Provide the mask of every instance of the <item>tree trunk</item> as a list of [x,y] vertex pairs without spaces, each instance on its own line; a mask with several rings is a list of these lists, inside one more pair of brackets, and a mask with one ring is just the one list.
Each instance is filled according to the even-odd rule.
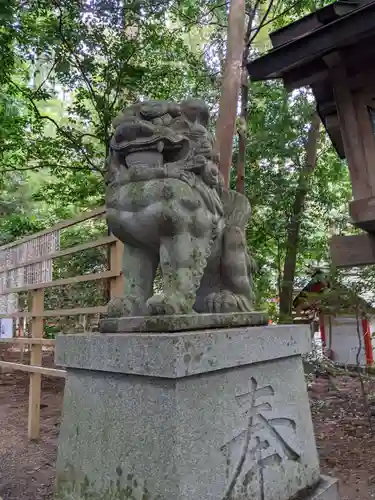
[[245,1],[246,0],[231,0],[228,22],[227,51],[225,69],[222,85],[218,119],[216,130],[216,148],[220,154],[220,160],[219,167],[224,179],[224,184],[227,189],[229,187],[230,171],[232,159],[233,141],[237,111],[238,96],[241,83],[241,72],[244,44]]
[[[243,194],[245,193],[245,171],[246,157],[247,135],[248,105],[248,98],[249,90],[248,86],[249,80],[247,73],[246,64],[242,70],[241,97],[241,110],[240,119],[237,127],[238,139],[238,157],[236,169],[236,191]],[[247,57],[249,50],[245,45],[243,60],[247,62]]]
[[280,302],[279,323],[285,323],[292,322],[292,312],[293,290],[299,241],[299,235],[304,208],[305,201],[308,190],[310,176],[316,164],[317,152],[319,136],[320,120],[318,115],[314,113],[308,135],[308,138],[306,146],[305,163],[300,172],[298,185],[292,209],[287,235],[286,249],[280,298]]
[[241,90],[241,104],[240,119],[237,128],[239,143],[238,159],[236,169],[236,191],[245,194],[245,172],[246,158],[247,136],[248,109],[249,95],[249,78],[247,70],[247,64],[250,52],[253,23],[259,2],[255,2],[254,6],[249,12],[245,36],[245,41],[243,50],[242,61]]

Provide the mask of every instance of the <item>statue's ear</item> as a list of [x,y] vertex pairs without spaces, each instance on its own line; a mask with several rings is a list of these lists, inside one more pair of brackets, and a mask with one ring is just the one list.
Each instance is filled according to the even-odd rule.
[[172,102],[173,103],[169,103],[168,111],[172,118],[176,118],[181,115],[181,108],[179,104]]
[[142,105],[142,103],[137,103],[123,109],[114,119],[112,123],[113,128],[115,129],[126,119],[139,116],[139,112]]
[[204,101],[197,99],[189,99],[182,101],[180,105],[182,113],[183,113],[191,123],[196,121],[201,124],[206,128],[208,127],[210,115],[208,107]]

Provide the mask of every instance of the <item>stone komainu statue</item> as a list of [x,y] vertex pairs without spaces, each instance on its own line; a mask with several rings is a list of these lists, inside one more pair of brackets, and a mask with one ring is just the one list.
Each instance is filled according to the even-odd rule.
[[[205,103],[199,100],[190,99],[179,103],[156,101],[138,103],[125,109],[114,121],[115,131],[110,144],[111,153],[108,162],[106,204],[109,229],[124,243],[123,271],[125,279],[124,296],[110,300],[108,308],[108,317],[166,314],[211,313],[250,311],[253,297],[251,275],[251,262],[247,252],[244,232],[251,210],[247,197],[233,191],[224,191],[217,158],[213,149],[214,139],[208,130],[209,111]],[[154,280],[159,265],[162,279],[162,292],[154,293]]]

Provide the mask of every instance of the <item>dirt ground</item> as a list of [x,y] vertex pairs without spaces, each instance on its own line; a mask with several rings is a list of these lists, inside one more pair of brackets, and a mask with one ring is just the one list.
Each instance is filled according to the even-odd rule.
[[[318,451],[320,457],[321,469],[324,474],[331,475],[340,480],[340,488],[341,500],[369,500],[375,498],[375,416],[369,418],[367,413],[371,412],[371,407],[366,411],[358,378],[346,377],[337,377],[334,381],[338,391],[333,390],[326,378],[321,377],[316,379],[310,392],[310,399]],[[366,394],[375,394],[375,379],[366,384],[365,390]]]
[[[27,436],[28,408],[28,375],[17,372],[12,373],[0,374],[0,496],[2,500],[53,500],[54,471],[57,449],[57,440],[59,428],[64,384],[64,379],[42,377],[41,424],[41,440],[37,443],[29,443]],[[19,353],[10,353],[6,356],[2,355],[2,359],[19,363]],[[47,353],[43,358],[43,366],[53,366],[53,357]]]
[[[59,379],[44,378],[42,390],[41,429],[41,439],[39,443],[28,443],[27,435],[28,376],[20,373],[0,374],[0,497],[4,500],[52,500],[57,437],[59,428],[63,389],[63,381]],[[337,390],[331,389],[326,378],[321,377],[316,379],[310,392],[312,411],[322,472],[340,478],[341,500],[367,500],[375,498],[375,417],[373,418],[374,434],[371,434],[369,422],[363,404],[358,380],[351,377],[337,377],[335,381]],[[366,390],[375,393],[375,379]],[[51,366],[53,359],[49,356],[43,364]]]

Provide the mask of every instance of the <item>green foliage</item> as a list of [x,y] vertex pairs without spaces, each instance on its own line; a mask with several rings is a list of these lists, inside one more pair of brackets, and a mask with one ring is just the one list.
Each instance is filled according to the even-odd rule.
[[[106,304],[107,295],[106,282],[90,281],[56,288],[51,288],[46,291],[46,304],[49,309],[54,309],[82,307],[89,307]],[[105,245],[101,247],[93,248],[70,255],[54,259],[53,278],[54,280],[102,272],[108,269],[108,249]],[[60,249],[68,248],[84,243],[86,241],[92,241],[105,235],[107,230],[104,219],[95,219],[73,226],[61,232],[60,241]]]
[[167,4],[156,7],[148,3],[114,1],[109,3],[98,0],[88,3],[71,0],[61,3],[37,0],[28,2],[26,8],[20,9],[21,3],[14,2],[13,20],[20,28],[12,33],[14,48],[12,55],[13,67],[4,77],[4,99],[0,99],[2,110],[0,117],[0,131],[7,131],[6,148],[0,148],[1,170],[48,169],[55,177],[49,180],[47,188],[40,191],[37,200],[47,200],[54,196],[61,196],[62,203],[70,202],[98,204],[103,200],[105,164],[111,132],[111,121],[123,107],[140,98],[182,98],[191,93],[203,94],[209,85],[203,55],[190,51],[178,29],[170,29],[168,25]]
[[[313,101],[309,93],[304,89],[289,96],[280,83],[270,83],[253,83],[250,90],[251,100],[248,127],[249,142],[248,161],[246,167],[246,190],[253,208],[253,221],[248,230],[249,246],[258,265],[258,272],[256,278],[259,296],[263,299],[279,296],[286,246],[287,230],[291,215],[291,210],[298,185],[300,172],[305,162],[305,147],[309,123],[313,109]],[[337,156],[322,130],[317,165],[310,180],[306,203],[301,225],[299,249],[297,256],[297,269],[296,284],[305,277],[310,268],[328,261],[328,241],[332,227],[342,230],[348,228],[347,203],[351,195],[347,166]]]
[[[228,3],[219,0],[107,1],[10,0],[0,4],[0,244],[39,230],[90,207],[104,203],[104,177],[112,120],[123,107],[135,101],[148,98],[180,99],[190,95],[201,96],[209,102],[215,116],[226,49],[226,30]],[[305,89],[288,96],[279,82],[251,83],[247,131],[246,192],[253,206],[253,220],[248,230],[248,241],[258,269],[256,276],[259,306],[269,307],[276,316],[276,305],[266,300],[278,296],[286,247],[287,230],[301,169],[305,160],[305,144],[309,122],[314,105],[311,95]],[[348,173],[345,163],[338,159],[323,131],[317,165],[310,180],[301,228],[297,260],[296,286],[303,282],[310,267],[328,262],[328,241],[331,230],[349,231],[347,203],[351,195]],[[327,1],[260,0],[250,33],[250,57],[269,48],[269,33],[328,3]],[[55,263],[55,276],[64,277],[106,268],[106,255],[100,249]],[[51,307],[73,307],[81,295],[91,306],[102,302],[106,290],[91,284],[84,288],[76,288],[50,294],[47,299]],[[63,242],[74,244],[100,233],[89,225],[70,233]],[[255,2],[247,2],[247,22]]]

